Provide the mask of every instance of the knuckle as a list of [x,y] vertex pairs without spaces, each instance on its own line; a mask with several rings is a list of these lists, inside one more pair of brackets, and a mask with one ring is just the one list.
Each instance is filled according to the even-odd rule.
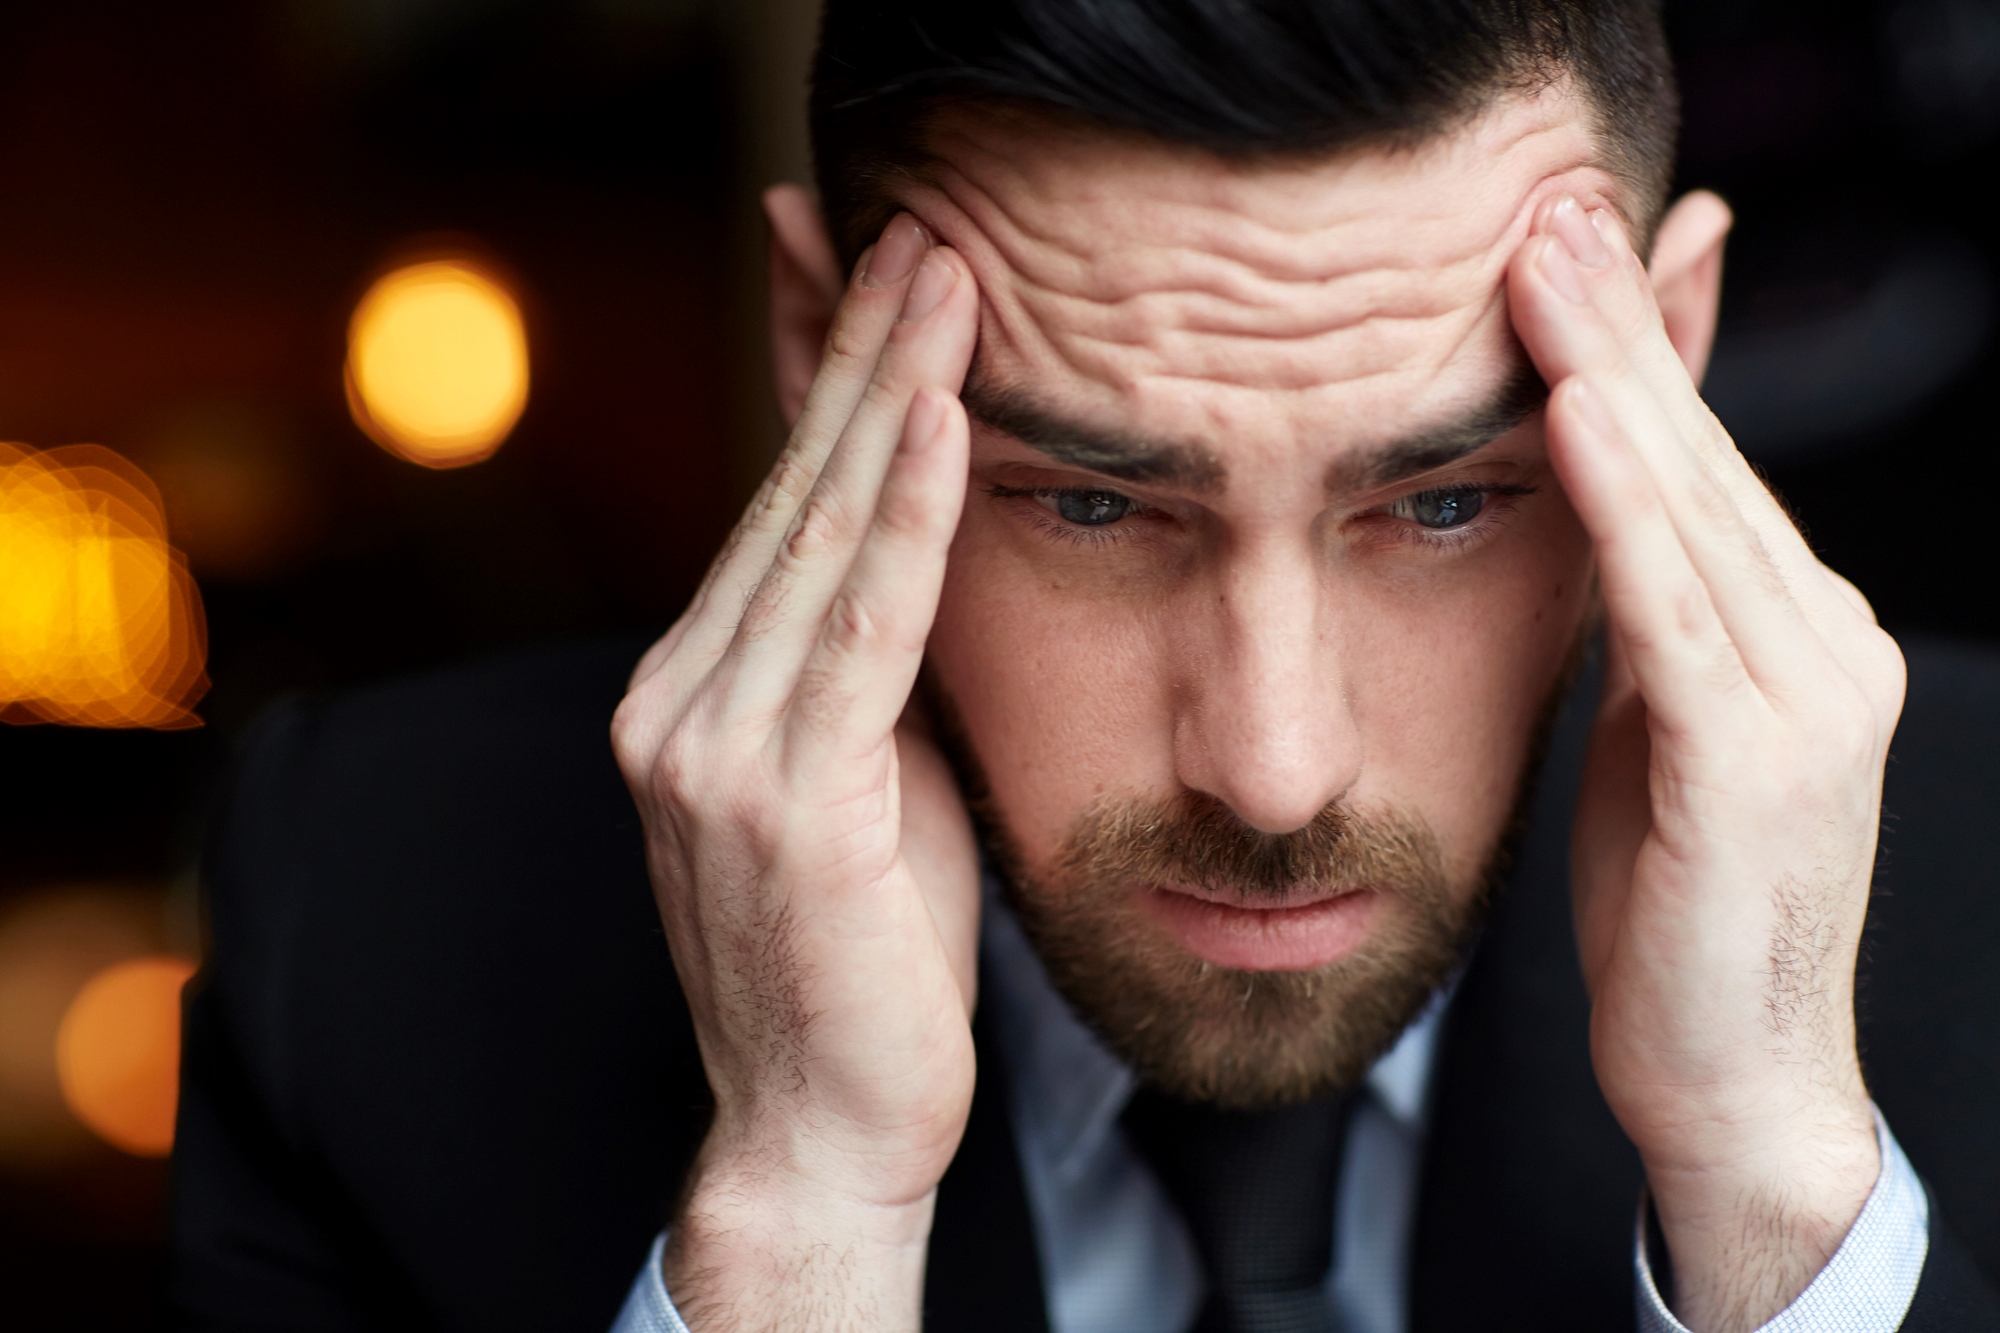
[[834,503],[827,496],[819,495],[807,500],[781,549],[781,560],[795,572],[825,558],[842,525]]
[[849,312],[844,311],[835,320],[828,333],[825,350],[825,367],[821,374],[849,371],[872,356],[878,341],[861,328]]
[[883,637],[882,621],[872,613],[864,598],[851,591],[844,591],[836,600],[830,612],[824,632],[828,647],[837,653],[852,654],[878,643]]
[[653,750],[652,729],[636,694],[627,694],[614,713],[610,730],[613,751],[621,770],[628,780],[644,766],[645,758]]
[[815,470],[808,467],[796,443],[787,446],[768,475],[758,503],[758,518],[767,521],[775,516],[788,516],[810,491],[816,479]]
[[753,817],[765,805],[752,798],[765,786],[758,778],[759,757],[755,745],[735,743],[714,726],[685,722],[669,731],[652,755],[647,770],[654,799],[682,813],[698,816],[702,824],[730,828],[753,827],[760,821]]
[[681,723],[668,730],[655,747],[649,762],[649,773],[656,794],[678,796],[703,790],[705,747],[696,729],[684,718]]
[[675,728],[679,702],[672,666],[665,666],[645,680],[629,689],[614,710],[609,729],[614,756],[628,779],[644,771],[663,741]]

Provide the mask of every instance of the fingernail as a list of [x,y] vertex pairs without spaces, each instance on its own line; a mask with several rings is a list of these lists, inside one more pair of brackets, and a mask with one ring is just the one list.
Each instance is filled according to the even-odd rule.
[[912,322],[923,319],[941,303],[955,284],[956,272],[952,265],[933,251],[926,256],[907,292],[901,318],[902,322]]
[[1544,243],[1539,261],[1539,266],[1545,278],[1558,293],[1575,304],[1585,304],[1588,300],[1582,275],[1566,247],[1551,240]]
[[929,247],[929,237],[922,225],[909,213],[899,213],[887,226],[878,242],[871,251],[862,280],[864,286],[877,289],[898,284],[910,275]]
[[1565,197],[1556,204],[1552,214],[1552,228],[1578,263],[1591,268],[1602,268],[1610,262],[1611,254],[1602,237],[1574,198]]

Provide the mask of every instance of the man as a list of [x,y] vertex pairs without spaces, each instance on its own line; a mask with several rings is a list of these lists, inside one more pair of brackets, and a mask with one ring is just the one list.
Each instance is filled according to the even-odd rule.
[[[1707,195],[1665,206],[1674,107],[1656,15],[1645,0],[1349,5],[1320,0],[1000,0],[955,11],[832,0],[814,94],[822,196],[771,194],[777,368],[792,441],[688,611],[639,663],[611,728],[629,804],[573,749],[602,667],[546,657],[279,719],[249,761],[214,868],[216,964],[191,1016],[174,1300],[193,1326],[605,1326],[607,1274],[638,1271],[620,1329],[1304,1330],[1475,1327],[1912,1329],[2000,1327],[2000,1308],[1869,1093],[1858,1050],[1853,989],[1905,663],[1855,590],[1821,566],[1696,395],[1714,323],[1727,210]],[[1554,882],[1549,828],[1567,843],[1588,1030],[1544,1032],[1503,979],[1561,984],[1529,919]],[[632,911],[634,811],[684,1013],[663,999]],[[1992,1157],[1991,1132],[1960,1119],[1931,1175]],[[1524,843],[1516,838],[1548,736],[1554,760]]]

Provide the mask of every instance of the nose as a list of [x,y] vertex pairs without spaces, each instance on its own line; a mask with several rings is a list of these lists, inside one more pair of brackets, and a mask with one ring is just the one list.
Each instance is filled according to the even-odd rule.
[[1175,724],[1175,760],[1181,782],[1226,802],[1245,822],[1269,834],[1295,831],[1351,788],[1359,774],[1361,751],[1332,612],[1323,604],[1320,572],[1310,550],[1245,552],[1224,564],[1217,581],[1201,591],[1202,606],[1189,608],[1180,625],[1185,666]]

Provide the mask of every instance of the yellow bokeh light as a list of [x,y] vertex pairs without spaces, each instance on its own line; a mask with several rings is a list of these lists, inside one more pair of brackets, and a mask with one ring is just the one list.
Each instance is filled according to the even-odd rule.
[[116,453],[93,444],[38,451],[0,442],[0,721],[53,722],[90,726],[174,728],[201,725],[189,709],[207,688],[205,631],[199,595],[179,553],[168,546],[160,495],[143,473]]
[[88,981],[65,1011],[56,1039],[56,1063],[65,1102],[76,1117],[112,1145],[139,1156],[166,1156],[172,1149],[177,1101],[181,1032],[181,991],[195,970],[193,963],[173,956],[153,956],[113,964]]
[[348,401],[355,421],[378,445],[412,462],[435,469],[461,466],[487,459],[509,435],[526,404],[529,382],[528,350],[521,310],[509,292],[490,275],[467,261],[446,259],[408,265],[381,277],[362,298],[350,322],[346,380]]

